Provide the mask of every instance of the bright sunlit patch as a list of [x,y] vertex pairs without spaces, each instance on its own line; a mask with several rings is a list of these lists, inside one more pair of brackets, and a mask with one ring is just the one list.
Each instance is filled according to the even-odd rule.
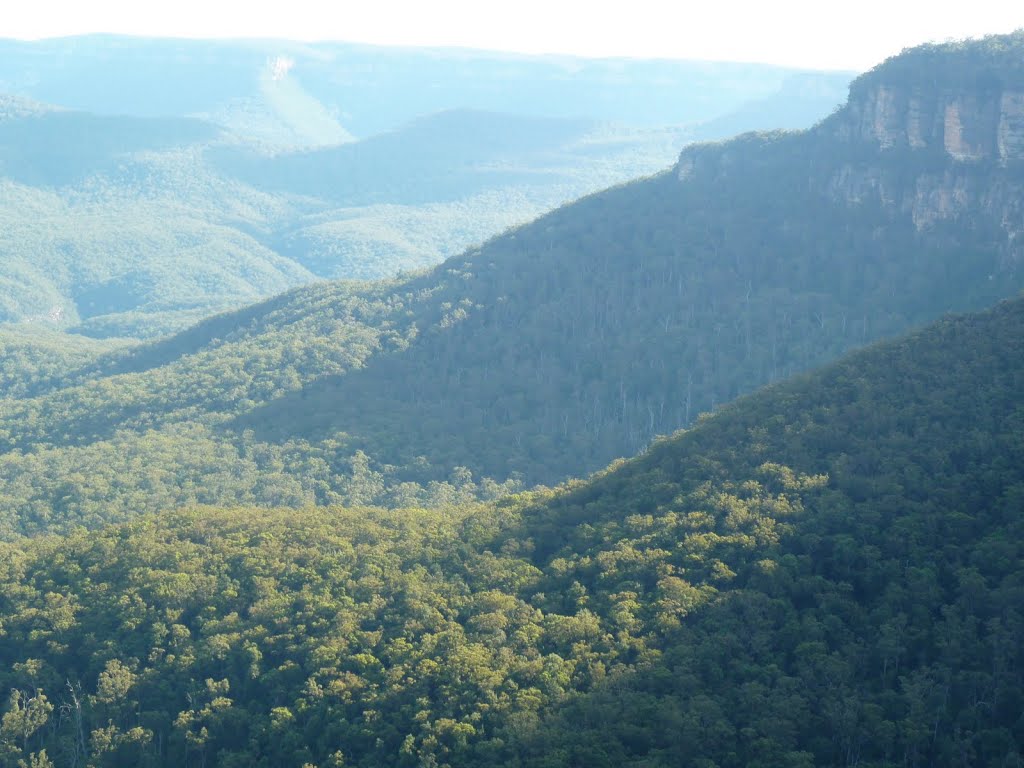
[[274,81],[279,81],[285,78],[290,70],[295,66],[295,60],[285,56],[279,56],[271,62],[271,76]]

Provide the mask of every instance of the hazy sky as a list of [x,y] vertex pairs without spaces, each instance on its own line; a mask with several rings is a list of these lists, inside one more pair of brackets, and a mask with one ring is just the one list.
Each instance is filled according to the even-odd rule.
[[195,37],[276,37],[303,40],[344,40],[387,44],[459,46],[538,53],[565,53],[589,56],[647,56],[768,62],[803,66],[866,69],[902,48],[924,42],[1011,31],[1024,25],[1024,3],[1012,0],[850,0],[840,3],[829,0],[707,0],[701,3],[690,0],[503,0],[283,0],[279,2],[215,0],[9,0],[0,16],[0,37],[36,38],[96,32]]

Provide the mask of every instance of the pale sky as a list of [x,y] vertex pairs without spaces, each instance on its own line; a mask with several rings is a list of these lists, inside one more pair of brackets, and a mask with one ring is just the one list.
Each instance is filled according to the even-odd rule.
[[751,61],[810,67],[864,70],[906,47],[925,42],[1009,32],[1024,26],[1024,4],[1018,0],[849,0],[839,3],[828,0],[710,0],[698,3],[687,0],[509,0],[499,3],[481,0],[183,0],[6,0],[0,19],[0,37],[31,39],[97,32],[184,37],[267,37],[300,40],[337,40],[383,44],[452,46],[534,53]]

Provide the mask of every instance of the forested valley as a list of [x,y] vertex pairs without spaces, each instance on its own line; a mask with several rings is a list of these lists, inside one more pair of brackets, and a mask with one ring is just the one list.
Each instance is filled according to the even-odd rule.
[[[402,118],[401,128],[357,140],[328,107],[327,55],[264,60],[256,92],[213,78],[168,114],[104,115],[102,88],[59,110],[36,102],[66,93],[68,73],[38,64],[18,97],[0,100],[1,245],[0,344],[0,767],[32,768],[123,766],[656,768],[1022,766],[1024,755],[1024,33],[910,49],[853,80],[846,103],[812,126],[687,145],[667,170],[592,193],[510,229],[441,234],[452,254],[438,265],[373,281],[313,279],[391,250],[339,244],[340,223],[380,214],[412,244],[437,211],[500,209],[517,177],[579,172],[576,160],[594,150],[587,183],[634,170],[603,152],[710,135],[772,113],[778,71],[709,68],[702,124],[667,128],[658,110],[624,134],[559,111],[558,81],[521,75],[552,62],[502,63],[510,82],[546,82],[531,98],[548,113],[500,117],[473,83],[469,108]],[[105,45],[144,68],[194,50],[88,38],[82,67]],[[582,105],[588,81],[662,82],[668,70],[622,69],[614,78],[596,64],[579,79]],[[82,144],[52,158],[30,120],[61,135],[73,123]],[[25,287],[73,304],[29,317]],[[220,51],[239,80],[265,49]],[[112,239],[128,210],[138,210],[140,239]],[[286,236],[270,227],[301,209],[306,223]],[[378,71],[383,84],[409,75],[400,57]],[[333,183],[382,169],[380,185]],[[31,177],[41,170],[74,175],[73,184]],[[711,93],[728,81],[743,93]]]
[[980,315],[949,318],[904,340],[873,347],[828,367],[740,400],[640,456],[555,491],[523,493],[490,504],[404,510],[309,508],[300,511],[202,508],[148,516],[92,532],[0,544],[1,685],[10,692],[0,738],[10,764],[43,752],[58,765],[596,765],[1012,765],[1021,758],[1024,625],[1024,405],[1024,299]]

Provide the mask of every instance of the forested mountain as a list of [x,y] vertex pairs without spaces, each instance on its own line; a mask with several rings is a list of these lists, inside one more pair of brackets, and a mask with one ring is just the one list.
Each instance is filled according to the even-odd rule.
[[443,510],[195,510],[153,515],[94,532],[0,544],[0,687],[10,691],[0,727],[0,761],[35,765],[384,766],[837,766],[1017,765],[1024,751],[1024,613],[1024,298],[979,315],[947,318],[908,338],[876,346],[737,402],[641,455],[566,488]]
[[8,398],[24,397],[58,386],[71,372],[93,364],[96,358],[117,348],[127,346],[128,342],[97,340],[79,337],[73,343],[69,343],[69,337],[61,332],[30,326],[0,326],[0,391]]
[[[1024,258],[1019,239],[1024,216],[1024,81],[1017,63],[1024,49],[1024,34],[944,49],[959,64],[957,77],[936,85],[933,67],[909,67],[898,58],[855,81],[848,106],[808,132],[745,135],[730,142],[687,148],[673,173],[596,194],[448,262],[406,288],[436,296],[425,318],[415,318],[417,337],[398,353],[376,356],[355,373],[321,379],[237,421],[264,434],[347,434],[390,463],[404,463],[420,455],[456,463],[490,476],[522,471],[530,482],[555,480],[637,451],[655,435],[688,423],[695,414],[798,370],[819,364],[851,347],[928,321],[945,311],[979,308],[1024,289]],[[964,83],[990,82],[981,92]]]
[[196,119],[113,117],[50,108],[34,112],[8,112],[0,121],[0,172],[13,182],[29,186],[60,187],[78,184],[96,175],[112,175],[125,170],[126,160],[136,153],[151,152],[211,141],[220,133],[215,126]]
[[[253,149],[220,152],[220,166],[249,183],[264,188],[323,198],[340,205],[363,205],[374,203],[414,204],[445,201],[496,186],[513,185],[517,173],[525,175],[543,173],[541,163],[526,164],[537,155],[580,143],[579,152],[601,148],[582,141],[601,129],[601,125],[591,120],[563,120],[464,110],[451,110],[416,119],[398,131],[390,131],[356,143],[342,144],[332,148],[269,156]],[[458,178],[475,172],[478,180]],[[557,172],[559,166],[553,163],[549,173]],[[487,175],[505,177],[498,180],[487,179]]]
[[[167,340],[111,354],[64,376],[23,386],[33,396],[0,399],[0,491],[7,499],[4,535],[87,525],[182,503],[293,505],[336,503],[400,506],[443,503],[586,474],[748,391],[834,358],[846,350],[933,320],[944,312],[985,307],[1024,288],[1018,231],[1024,216],[1017,68],[1023,38],[1019,35],[908,55],[947,56],[959,62],[955,79],[935,85],[931,73],[896,59],[857,80],[847,106],[810,131],[751,135],[686,150],[673,172],[599,193],[492,240],[422,275],[369,287],[339,283],[302,288],[262,305],[217,317]],[[963,154],[966,140],[978,142],[976,155]],[[999,83],[976,92],[973,82]]]
[[[429,267],[497,233],[595,190],[664,169],[693,137],[726,136],[731,126],[713,123],[755,99],[766,105],[754,127],[773,126],[780,106],[805,127],[841,100],[849,76],[731,65],[700,67],[672,63],[590,62],[470,54],[339,47],[321,50],[289,44],[143,41],[127,38],[85,38],[35,43],[0,43],[0,321],[30,322],[95,337],[153,338],[319,278],[374,279]],[[343,105],[346,121],[368,110],[375,131],[356,140],[335,120]],[[462,68],[461,87],[415,90],[421,78]],[[622,92],[623,82],[661,83],[603,107],[602,101]],[[622,117],[626,100],[634,106],[632,120]],[[372,97],[364,90],[375,77],[379,86]],[[59,108],[31,98],[52,99]],[[396,108],[378,102],[393,97]]]

